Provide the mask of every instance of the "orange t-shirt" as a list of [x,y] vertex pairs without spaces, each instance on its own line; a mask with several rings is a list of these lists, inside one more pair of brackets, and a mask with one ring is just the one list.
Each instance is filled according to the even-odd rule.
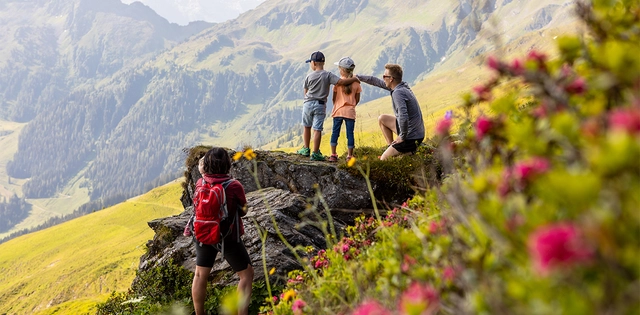
[[356,120],[356,110],[355,112],[356,100],[355,96],[357,93],[361,93],[362,89],[360,83],[355,82],[351,84],[352,91],[348,96],[344,91],[344,87],[339,85],[334,85],[334,92],[336,92],[336,98],[334,103],[332,112],[331,117],[342,117]]

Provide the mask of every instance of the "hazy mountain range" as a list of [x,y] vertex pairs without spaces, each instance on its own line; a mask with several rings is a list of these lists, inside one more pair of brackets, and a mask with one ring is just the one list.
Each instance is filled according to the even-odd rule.
[[[0,143],[3,147],[0,157],[0,192],[6,199],[15,193],[41,208],[42,218],[54,217],[56,209],[70,210],[87,201],[116,201],[139,193],[177,176],[183,164],[182,148],[204,143],[236,147],[248,144],[258,146],[289,134],[297,134],[302,100],[301,81],[310,68],[303,62],[313,50],[322,49],[330,61],[349,55],[357,62],[356,72],[379,75],[388,61],[405,66],[405,80],[415,84],[434,70],[453,67],[497,47],[495,41],[478,42],[481,36],[498,35],[506,42],[517,41],[522,35],[548,27],[561,25],[571,19],[569,2],[548,0],[445,1],[291,0],[270,0],[230,21],[217,24],[200,22],[182,26],[172,24],[141,3],[124,4],[118,0],[0,0]],[[365,89],[362,98],[364,102],[386,95],[381,90]]]
[[[193,21],[202,21],[218,23],[233,19],[244,12],[253,9],[266,0],[142,0],[138,2],[143,3],[151,8],[157,13],[165,18],[170,22],[185,25]],[[122,0],[123,3],[129,4],[135,2],[135,0]]]

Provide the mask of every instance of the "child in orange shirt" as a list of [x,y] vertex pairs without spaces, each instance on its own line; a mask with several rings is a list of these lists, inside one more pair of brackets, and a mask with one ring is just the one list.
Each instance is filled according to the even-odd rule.
[[[347,146],[348,150],[347,161],[353,157],[353,150],[355,145],[354,136],[355,119],[356,117],[355,106],[360,102],[360,94],[362,90],[361,86],[359,82],[355,82],[350,85],[335,85],[333,96],[333,108],[331,116],[333,117],[333,128],[330,143],[332,153],[328,160],[332,162],[338,162],[338,157],[336,151],[337,143],[340,133],[343,120],[345,122],[347,137]],[[349,57],[344,57],[334,64],[339,65],[340,74],[342,79],[352,78],[355,65],[354,61]]]

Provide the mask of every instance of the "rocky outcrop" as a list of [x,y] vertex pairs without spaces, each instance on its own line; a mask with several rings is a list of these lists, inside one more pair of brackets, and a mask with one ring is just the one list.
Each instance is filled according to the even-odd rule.
[[[264,279],[261,231],[266,231],[264,246],[267,270],[275,267],[277,271],[272,277],[273,282],[282,279],[290,270],[302,268],[290,249],[280,240],[280,234],[292,247],[298,247],[302,256],[307,255],[302,249],[310,246],[316,251],[326,246],[324,233],[317,227],[320,219],[328,219],[327,211],[316,196],[321,195],[329,209],[335,229],[339,232],[360,213],[370,213],[371,201],[365,180],[326,162],[311,162],[306,158],[286,153],[258,151],[256,159],[252,161],[242,160],[233,164],[230,174],[242,183],[247,193],[248,213],[244,219],[245,233],[242,238],[250,255],[255,271],[255,280]],[[195,269],[195,251],[190,237],[183,236],[184,227],[192,213],[191,193],[194,184],[200,176],[195,165],[189,165],[186,174],[185,190],[182,199],[186,211],[176,216],[150,221],[149,225],[156,233],[153,239],[147,243],[148,251],[141,259],[139,269],[143,272],[170,261],[183,266],[190,270]],[[226,285],[234,283],[237,279],[228,264],[219,254],[210,278],[217,284]],[[198,160],[193,156],[186,159],[192,163]],[[260,188],[254,178],[254,172],[259,180]],[[383,189],[381,185],[373,184],[378,189]]]

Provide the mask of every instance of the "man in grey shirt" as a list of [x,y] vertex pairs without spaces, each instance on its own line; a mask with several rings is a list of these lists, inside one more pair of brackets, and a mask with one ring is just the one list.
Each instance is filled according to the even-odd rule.
[[[391,157],[406,153],[412,153],[416,151],[418,146],[423,140],[425,136],[424,124],[420,107],[418,101],[406,82],[402,81],[403,71],[400,65],[393,64],[386,64],[384,74],[382,80],[372,76],[357,75],[356,77],[362,82],[390,91],[395,116],[384,114],[378,117],[379,124],[386,141],[389,146],[379,159],[385,160]],[[398,135],[394,141],[393,137],[394,133]]]

